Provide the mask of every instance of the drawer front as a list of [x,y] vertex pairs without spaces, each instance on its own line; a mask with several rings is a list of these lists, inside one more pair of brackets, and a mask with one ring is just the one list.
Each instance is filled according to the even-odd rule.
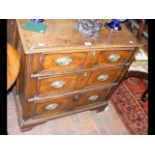
[[122,64],[126,62],[127,61],[128,61],[130,55],[130,51],[101,51],[96,62],[96,65],[102,67],[103,65],[103,67],[107,65],[113,65]]
[[85,87],[92,87],[106,85],[110,84],[117,81],[118,78],[119,80],[119,76],[123,70],[123,68],[121,67],[117,68],[113,68],[113,69],[111,68],[99,70],[94,70],[96,71],[91,72],[89,79],[87,83],[87,86]]
[[102,90],[98,91],[93,91],[82,94],[79,96],[78,104],[76,105],[81,106],[82,106],[95,103],[96,102],[103,102],[103,100],[107,93],[107,90]]
[[84,62],[85,58],[87,54],[88,53],[63,53],[61,54],[48,54],[44,55],[43,62],[43,70],[49,70],[53,72],[53,73],[60,72],[64,72],[73,71],[77,70],[81,68]]
[[76,74],[72,75],[67,75],[55,77],[47,78],[39,78],[39,86],[38,93],[39,95],[48,94],[57,94],[70,91],[75,89],[74,88],[77,80],[77,79],[79,75],[80,74]]
[[37,116],[48,115],[52,115],[63,112],[63,111],[67,111],[67,109],[68,109],[70,105],[70,101],[69,97],[63,97],[59,98],[56,98],[45,100],[39,102],[35,102],[34,111],[34,115]]

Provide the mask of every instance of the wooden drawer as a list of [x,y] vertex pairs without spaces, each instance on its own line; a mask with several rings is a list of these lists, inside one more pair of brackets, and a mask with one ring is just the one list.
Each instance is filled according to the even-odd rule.
[[80,69],[82,66],[84,62],[85,58],[87,54],[86,52],[84,53],[66,53],[50,54],[45,54],[43,57],[42,70],[44,71],[48,71],[46,70],[53,72],[53,73],[64,72],[74,71]]
[[126,62],[127,60],[128,62],[129,57],[131,53],[132,52],[125,50],[127,51],[102,51],[100,52],[96,62],[95,65],[101,67],[105,67],[107,64],[107,66],[110,65],[108,66],[122,64]]
[[67,111],[67,110],[70,106],[70,102],[71,98],[67,97],[59,97],[57,98],[49,99],[35,102],[34,111],[34,116],[50,115],[54,115],[58,113],[60,113],[66,111]]
[[123,70],[123,67],[119,67],[115,68],[110,68],[99,70],[92,71],[89,77],[89,79],[87,83],[86,87],[92,87],[106,85],[116,82],[120,75]]
[[[65,74],[57,76],[40,77],[38,78],[38,89],[34,88],[37,87],[33,85],[33,83],[32,79],[29,88],[29,92],[30,92],[34,92],[32,94],[30,93],[28,95],[30,98],[34,96],[40,96],[53,95],[65,93],[77,90],[81,90],[86,88],[93,87],[103,86],[111,84],[118,81],[116,80],[119,79],[119,76],[123,70],[123,67],[116,67],[118,68],[113,68],[103,69],[91,71],[84,72],[73,74]],[[35,81],[36,85],[37,85],[37,84]],[[36,89],[36,93],[35,91]]]
[[80,74],[73,74],[69,75],[66,75],[54,77],[40,77],[39,80],[39,84],[38,95],[53,94],[57,94],[70,91],[74,89],[77,79],[79,75]]
[[95,103],[96,102],[103,102],[104,98],[105,97],[107,93],[107,89],[103,90],[95,91],[92,91],[85,93],[79,95],[79,97],[78,101],[77,106],[82,106]]
[[86,106],[90,106],[96,104],[103,103],[104,99],[106,96],[108,92],[108,89],[103,90],[91,91],[84,93],[79,93],[74,95],[70,95],[65,97],[58,97],[50,99],[48,99],[40,101],[36,101],[34,105],[34,117],[45,116],[49,115],[50,116],[59,114],[63,114],[61,113],[64,112],[75,110]]

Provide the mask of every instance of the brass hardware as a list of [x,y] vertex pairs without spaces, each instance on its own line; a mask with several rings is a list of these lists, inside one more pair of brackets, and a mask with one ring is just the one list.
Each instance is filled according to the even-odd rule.
[[63,87],[64,83],[65,84],[67,83],[63,80],[58,80],[60,81],[56,81],[52,83],[51,84],[50,86],[54,88],[59,88]]
[[89,76],[88,75],[88,72],[84,72],[83,75],[85,77]]
[[74,97],[75,101],[76,100],[80,97],[79,96],[77,93]]
[[119,55],[121,54],[111,54],[108,58],[109,61],[111,62],[115,62],[119,60],[121,56]]
[[107,74],[102,74],[104,75],[100,75],[98,78],[99,81],[104,81],[108,79],[109,77],[109,75]]
[[87,99],[90,101],[96,101],[98,99],[99,95],[94,95],[92,96],[91,96]]
[[96,51],[92,51],[92,56],[96,56]]
[[50,104],[44,107],[44,109],[49,111],[52,110],[56,109],[58,106],[58,104],[56,103],[52,103],[54,104]]
[[56,61],[56,63],[60,66],[64,66],[68,65],[72,62],[72,58],[68,57],[60,57],[62,58],[58,58]]

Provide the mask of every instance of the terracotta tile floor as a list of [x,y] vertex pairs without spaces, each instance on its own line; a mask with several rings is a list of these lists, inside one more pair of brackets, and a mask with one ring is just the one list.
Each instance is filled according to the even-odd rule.
[[103,112],[97,113],[94,111],[88,111],[76,114],[61,118],[49,121],[43,124],[36,126],[31,130],[25,132],[21,132],[18,125],[16,111],[15,106],[15,102],[13,98],[13,94],[11,91],[8,95],[8,104],[7,102],[8,110],[8,134],[13,135],[61,135],[111,135],[119,135],[117,134],[125,135],[129,134],[128,130],[126,128],[116,112],[112,104],[109,104],[109,105],[108,109]]

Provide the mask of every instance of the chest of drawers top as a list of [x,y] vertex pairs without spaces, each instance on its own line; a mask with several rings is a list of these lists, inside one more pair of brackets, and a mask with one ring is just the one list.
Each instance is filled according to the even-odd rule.
[[[71,52],[88,49],[100,49],[104,50],[108,49],[127,48],[134,48],[139,46],[139,44],[137,41],[130,32],[126,29],[125,25],[122,24],[122,30],[118,32],[115,32],[108,29],[103,25],[98,35],[92,38],[87,38],[81,35],[78,30],[77,27],[77,20],[59,20],[53,19],[55,20],[45,20],[44,24],[48,26],[46,31],[44,34],[40,33],[33,32],[25,30],[24,27],[27,21],[29,20],[16,20],[17,25],[19,33],[24,50],[25,54],[41,53],[46,52],[59,52],[67,50]],[[103,22],[104,24],[104,19]]]

